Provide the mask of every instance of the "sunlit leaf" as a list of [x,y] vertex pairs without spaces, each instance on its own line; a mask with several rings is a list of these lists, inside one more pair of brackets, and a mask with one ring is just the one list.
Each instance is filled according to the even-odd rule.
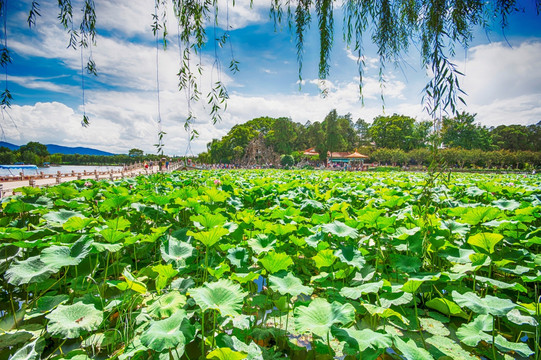
[[47,328],[48,332],[58,337],[71,339],[79,337],[83,333],[96,330],[103,320],[103,313],[95,308],[93,305],[86,304],[81,302],[70,305],[60,305],[53,311],[45,316],[49,321]]
[[269,282],[271,289],[278,292],[283,295],[289,294],[293,297],[301,294],[310,295],[312,294],[313,290],[312,288],[303,285],[301,280],[293,275],[292,273],[288,272],[286,273],[280,273],[276,275],[269,275]]
[[173,348],[178,348],[179,345],[185,345],[185,338],[181,328],[182,322],[186,317],[186,312],[183,310],[179,310],[168,318],[163,320],[151,321],[149,328],[142,333],[140,340],[143,345],[158,352]]
[[290,256],[284,253],[280,253],[270,252],[264,257],[259,260],[264,267],[268,272],[272,274],[277,272],[281,270],[286,270],[290,266],[294,264]]
[[330,303],[326,300],[321,298],[316,298],[307,306],[299,306],[294,309],[295,326],[297,331],[304,333],[309,332],[319,336],[325,339],[330,331],[332,326],[336,324],[346,325],[354,321],[355,317],[355,308],[350,304],[341,304],[337,302]]
[[202,287],[191,289],[188,294],[194,299],[199,307],[204,311],[211,309],[218,310],[222,316],[235,316],[239,315],[243,302],[244,297],[248,294],[242,290],[240,285],[236,284],[229,280],[222,279],[215,282],[209,283],[205,283]]

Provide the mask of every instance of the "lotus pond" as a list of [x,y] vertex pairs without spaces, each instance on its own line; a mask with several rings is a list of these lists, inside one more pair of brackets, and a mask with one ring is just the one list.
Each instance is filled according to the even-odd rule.
[[282,358],[305,359],[540,359],[541,201],[541,178],[532,176],[448,175],[426,187],[426,174],[271,171],[216,171],[161,174],[113,182],[76,181],[49,188],[21,188],[21,194],[3,200],[0,221],[0,359],[273,359]]

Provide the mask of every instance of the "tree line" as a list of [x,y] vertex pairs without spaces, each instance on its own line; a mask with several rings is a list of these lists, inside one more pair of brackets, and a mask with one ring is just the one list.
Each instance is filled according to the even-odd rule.
[[46,146],[38,142],[30,142],[15,150],[11,150],[6,147],[0,147],[0,164],[11,164],[18,163],[31,164],[40,166],[45,163],[49,163],[57,165],[123,165],[132,164],[136,162],[151,161],[159,161],[162,156],[154,154],[145,154],[142,150],[135,148],[129,150],[128,154],[102,155],[76,154],[50,154]]
[[541,141],[541,121],[532,125],[501,125],[494,127],[487,127],[475,122],[476,115],[465,112],[460,113],[453,117],[443,117],[436,132],[431,121],[418,121],[408,116],[396,114],[376,117],[371,123],[363,119],[353,120],[350,114],[340,115],[333,109],[322,121],[308,122],[302,124],[285,117],[276,118],[264,117],[255,118],[245,123],[236,125],[221,139],[214,139],[207,144],[207,151],[199,155],[198,161],[205,163],[237,163],[244,156],[246,148],[251,141],[260,134],[264,136],[265,144],[281,155],[292,155],[295,161],[300,161],[304,150],[313,147],[320,154],[318,160],[326,161],[327,152],[348,151],[356,150],[370,157],[369,161],[403,165],[412,164],[426,165],[430,158],[428,150],[437,133],[443,148],[441,153],[448,165],[460,167],[476,166],[483,167],[520,167],[540,165]]

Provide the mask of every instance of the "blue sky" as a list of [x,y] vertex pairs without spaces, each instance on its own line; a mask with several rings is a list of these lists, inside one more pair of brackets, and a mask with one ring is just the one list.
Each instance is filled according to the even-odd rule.
[[[21,145],[33,141],[71,146],[87,146],[117,153],[125,153],[134,146],[152,154],[157,139],[156,48],[150,29],[154,2],[149,0],[96,1],[98,36],[93,52],[99,74],[97,78],[85,77],[86,112],[92,122],[88,128],[81,128],[82,100],[80,52],[67,48],[68,36],[56,19],[58,12],[56,1],[41,2],[41,14],[35,28],[29,29],[26,20],[31,1],[8,1],[8,46],[12,52],[13,63],[8,66],[8,86],[14,98],[12,107],[0,118],[3,140]],[[200,136],[187,147],[187,135],[183,128],[187,107],[185,93],[178,93],[176,76],[179,61],[174,18],[169,19],[170,43],[168,50],[159,52],[159,65],[162,129],[165,133],[165,152],[171,154],[196,154],[205,150],[207,142],[225,135],[232,126],[259,116],[286,116],[297,122],[321,121],[330,110],[337,109],[339,114],[351,113],[354,120],[360,117],[370,122],[377,115],[398,113],[424,120],[429,118],[422,110],[421,92],[427,78],[413,46],[398,64],[386,64],[385,109],[380,99],[381,91],[378,79],[379,64],[374,47],[368,38],[364,40],[365,53],[364,106],[360,102],[357,90],[358,80],[356,58],[342,40],[341,11],[335,13],[336,37],[331,56],[331,72],[327,82],[329,96],[322,98],[318,89],[317,66],[319,47],[317,24],[313,22],[305,44],[302,87],[299,91],[295,41],[286,29],[276,32],[268,14],[270,1],[254,0],[254,9],[249,9],[249,0],[237,0],[234,8],[230,1],[229,19],[233,52],[239,63],[240,72],[234,75],[226,71],[230,58],[229,45],[218,52],[224,72],[211,75],[210,66],[213,61],[214,47],[209,45],[200,58],[206,67],[200,83],[206,93],[211,82],[218,77],[227,85],[230,97],[227,111],[222,114],[222,122],[212,126],[204,100],[193,107],[197,117],[195,124]],[[512,15],[508,29],[502,32],[497,21],[490,32],[478,28],[469,49],[457,48],[454,60],[466,75],[461,81],[463,89],[468,93],[466,111],[477,114],[476,120],[483,125],[516,124],[528,125],[541,121],[541,18],[535,14],[534,1],[521,1],[527,12]],[[73,0],[75,16],[79,16],[81,3]],[[219,0],[223,10],[227,1]]]

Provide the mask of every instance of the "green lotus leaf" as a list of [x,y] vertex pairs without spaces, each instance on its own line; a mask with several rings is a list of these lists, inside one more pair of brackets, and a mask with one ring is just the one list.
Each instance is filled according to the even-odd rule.
[[413,273],[418,272],[422,264],[421,260],[417,257],[409,256],[398,254],[391,254],[390,259],[391,257],[392,266],[399,270],[409,274],[409,273]]
[[497,335],[495,338],[495,343],[497,348],[504,352],[513,352],[525,358],[529,358],[534,353],[526,343],[517,343],[509,341],[501,335]]
[[426,306],[429,308],[439,311],[439,312],[448,316],[454,316],[461,317],[467,319],[468,317],[466,313],[460,308],[460,306],[451,300],[444,298],[433,298],[426,303]]
[[321,230],[325,233],[331,234],[341,238],[346,238],[348,237],[354,239],[358,237],[358,233],[357,230],[337,220],[329,224],[325,224],[321,226]]
[[268,252],[274,250],[276,242],[276,237],[270,233],[270,235],[264,234],[258,234],[253,238],[248,240],[248,244],[253,251],[258,255],[264,252]]
[[230,275],[230,279],[237,282],[241,284],[252,282],[260,277],[261,275],[257,273],[252,272],[248,273],[240,273],[236,272],[238,273],[233,273]]
[[12,201],[6,204],[3,210],[4,212],[8,214],[25,213],[29,212],[37,208],[37,206],[33,204],[31,204],[18,200],[14,201]]
[[375,268],[370,265],[367,265],[360,269],[360,271],[356,272],[354,277],[352,280],[356,282],[359,282],[364,283],[364,282],[372,280],[375,274]]
[[[84,348],[91,348],[95,351],[97,349],[103,349],[110,345],[115,344],[117,335],[113,329],[104,333],[98,332],[93,333],[82,342],[81,345]],[[88,359],[83,359],[86,360]]]
[[310,332],[325,339],[330,332],[333,325],[338,324],[345,325],[355,321],[355,308],[350,304],[341,304],[337,302],[330,303],[326,300],[321,298],[316,298],[307,306],[299,306],[294,309],[294,316],[295,326],[296,330],[302,333]]
[[517,209],[520,207],[520,203],[515,200],[501,199],[499,199],[492,202],[492,204],[496,207],[502,210],[512,211]]
[[486,314],[477,316],[473,321],[464,324],[457,329],[456,334],[459,340],[468,346],[475,347],[481,341],[492,342],[492,336],[486,333],[493,330],[493,320],[491,315]]
[[24,330],[19,330],[15,331],[11,331],[5,332],[0,333],[0,349],[8,347],[12,347],[26,342],[34,337],[34,335],[32,332]]
[[377,293],[382,287],[384,283],[382,279],[381,281],[373,283],[369,283],[365,284],[355,287],[345,287],[340,290],[340,295],[355,300],[359,298],[363,295],[371,293]]
[[64,230],[71,232],[79,231],[85,228],[95,221],[94,219],[90,218],[85,218],[77,216],[72,216],[74,217],[71,217],[62,225]]
[[392,346],[392,340],[390,335],[377,332],[367,329],[359,330],[352,328],[343,329],[333,326],[331,330],[333,335],[339,340],[347,343],[352,348],[362,352],[368,349],[375,350],[388,348]]
[[116,230],[123,231],[130,227],[131,223],[130,221],[121,216],[111,219],[108,220],[104,223],[108,226],[106,227]]
[[147,292],[147,288],[145,284],[142,282],[138,280],[132,275],[130,271],[129,266],[128,266],[123,270],[122,274],[124,278],[126,285],[126,289],[130,289],[137,292],[141,294],[145,294]]
[[87,257],[90,252],[93,241],[83,236],[69,247],[65,246],[60,246],[54,245],[44,249],[41,253],[40,256],[41,261],[51,268],[59,268],[67,266],[77,266],[83,259]]
[[218,265],[218,266],[213,268],[209,267],[207,269],[210,275],[216,278],[216,279],[220,279],[223,275],[227,273],[232,269],[230,267],[227,263],[223,262]]
[[315,233],[311,235],[306,237],[305,240],[306,244],[316,249],[317,250],[321,250],[328,247],[328,246],[321,247],[320,244],[326,243],[323,241],[325,238],[325,234],[321,231],[316,231]]
[[42,262],[39,256],[34,256],[21,261],[15,261],[6,272],[5,277],[9,284],[17,286],[24,284],[40,282],[48,278],[59,270],[51,267]]
[[468,196],[472,196],[472,197],[484,195],[487,191],[481,189],[476,186],[469,186],[465,191]]
[[428,351],[421,347],[418,347],[414,340],[410,339],[408,342],[404,342],[400,337],[394,337],[394,341],[397,348],[407,360],[435,360]]
[[508,320],[518,325],[526,324],[534,327],[538,326],[538,321],[534,318],[535,317],[522,315],[518,309],[512,309],[507,315]]
[[113,253],[120,251],[124,247],[122,243],[118,243],[112,244],[95,242],[92,245],[95,250],[99,252],[102,252],[107,251]]
[[403,291],[410,293],[415,293],[418,289],[424,282],[431,281],[435,281],[439,279],[442,273],[420,273],[411,276],[408,280],[400,289]]
[[222,227],[216,227],[207,231],[203,231],[195,233],[191,231],[187,231],[187,235],[192,236],[197,240],[201,242],[206,248],[211,247],[215,244],[222,239],[223,236],[229,234],[229,230]]
[[334,255],[334,251],[330,249],[324,249],[326,250],[321,250],[313,257],[311,258],[315,261],[317,269],[321,269],[323,267],[327,267],[332,266],[337,259],[338,258]]
[[412,293],[399,291],[397,292],[383,292],[380,296],[380,303],[381,307],[385,308],[389,308],[392,306],[399,306],[411,303],[413,299]]
[[106,228],[102,230],[101,229],[100,234],[104,239],[106,241],[109,243],[118,243],[120,242],[125,238],[130,235],[130,233],[121,231],[111,228]]
[[474,226],[497,218],[503,214],[501,210],[494,207],[476,207],[472,208],[468,208],[461,216],[461,220],[466,223]]
[[41,354],[45,346],[45,341],[40,337],[27,344],[18,350],[14,355],[8,359],[10,360],[37,360],[41,359]]
[[148,355],[149,349],[141,343],[139,335],[136,335],[131,342],[126,345],[123,353],[118,356],[119,360],[143,359],[149,356]]
[[224,202],[226,200],[231,196],[226,192],[215,188],[207,188],[204,190],[204,194],[208,197],[209,202],[214,203]]
[[486,254],[490,254],[494,253],[494,246],[498,243],[503,239],[503,235],[494,233],[478,233],[468,238],[468,243],[473,246],[475,250]]
[[427,317],[419,317],[419,323],[423,330],[433,335],[440,336],[449,336],[450,332],[446,326],[440,321],[434,318],[430,317],[426,318]]
[[186,296],[182,295],[177,291],[172,291],[159,297],[148,307],[148,313],[156,316],[161,318],[165,318],[170,316],[183,307],[186,303]]
[[462,237],[466,236],[469,232],[470,230],[470,226],[466,224],[462,223],[453,220],[449,220],[447,221],[442,221],[441,226],[442,229],[446,229],[447,230],[452,234],[457,234],[461,236]]
[[36,303],[36,307],[26,314],[25,318],[27,319],[39,316],[49,312],[55,308],[59,305],[64,303],[69,300],[69,296],[64,294],[49,296],[43,296],[38,299]]
[[250,263],[250,256],[247,249],[245,248],[240,247],[236,247],[228,250],[228,253],[227,258],[231,263],[234,266],[238,268],[243,268],[247,267]]
[[285,224],[277,223],[270,223],[266,225],[266,230],[277,236],[283,236],[296,231],[297,229],[296,225],[289,223]]
[[366,263],[366,261],[359,250],[358,250],[353,246],[343,246],[338,250],[336,251],[335,255],[343,262],[358,269],[362,269]]
[[244,298],[248,293],[243,291],[242,290],[239,284],[235,284],[230,280],[221,279],[216,282],[206,283],[201,287],[190,290],[188,294],[194,299],[199,307],[204,311],[208,309],[214,309],[219,311],[222,316],[235,316],[239,315],[243,304]]
[[69,219],[73,217],[84,217],[81,213],[67,210],[63,209],[59,209],[61,210],[54,212],[50,212],[44,215],[43,216],[43,217],[48,223],[56,225],[63,225]]
[[522,285],[518,283],[508,283],[501,281],[493,279],[480,276],[476,276],[476,280],[481,282],[482,283],[487,283],[499,289],[511,289],[519,292],[526,293],[529,291]]
[[229,360],[239,360],[244,359],[247,357],[247,353],[234,351],[229,348],[217,348],[211,352],[207,355],[207,359]]
[[193,255],[194,247],[190,243],[183,241],[177,239],[171,236],[167,236],[160,246],[161,253],[163,260],[167,263],[173,263],[176,267],[180,268],[186,266],[186,260]]
[[149,348],[158,352],[173,348],[179,348],[179,345],[183,350],[183,345],[185,345],[185,338],[181,328],[182,323],[186,316],[186,312],[183,310],[179,310],[168,318],[163,320],[153,321],[150,322],[150,326],[143,332],[140,338],[141,344]]
[[325,209],[324,205],[320,202],[315,200],[309,199],[304,199],[300,204],[300,210],[303,211],[320,211]]
[[152,267],[152,270],[157,273],[158,273],[158,277],[156,279],[156,288],[158,292],[159,292],[167,285],[168,281],[178,274],[178,271],[174,269],[173,268],[171,264],[163,265],[162,264],[158,264],[158,265]]
[[78,302],[71,305],[60,305],[53,311],[45,316],[49,321],[47,328],[48,332],[54,336],[71,339],[81,336],[84,332],[88,332],[96,330],[103,320],[103,312],[96,309],[93,305]]
[[121,208],[130,201],[131,197],[132,196],[126,195],[116,195],[116,194],[112,196],[103,201],[99,206],[100,211],[105,211],[105,212]]
[[426,342],[432,345],[451,359],[456,360],[478,360],[479,358],[470,354],[470,353],[466,351],[457,343],[451,339],[445,336],[436,335],[426,339]]
[[301,280],[293,275],[292,273],[288,272],[286,273],[279,273],[275,275],[269,275],[269,285],[273,290],[278,292],[283,295],[289,294],[293,297],[302,294],[311,295],[313,291],[312,287],[304,286]]
[[[235,351],[247,354],[246,360],[264,360],[262,349],[258,345],[252,341],[249,345],[244,342],[240,340],[235,336],[230,336],[223,333],[217,340],[217,346],[220,348],[228,348]],[[237,323],[233,322],[234,318],[227,318],[226,323],[232,322],[234,327],[238,329],[242,328],[245,329],[250,329],[249,321],[246,319],[246,326],[238,326],[238,321]]]
[[452,291],[452,298],[461,306],[467,307],[474,312],[478,314],[489,314],[495,316],[504,316],[517,306],[511,300],[487,295],[483,298],[480,297],[472,292],[468,292],[464,294],[461,294],[456,291]]
[[191,221],[193,221],[195,226],[200,229],[211,229],[215,227],[221,227],[226,223],[227,219],[226,217],[219,213],[215,214],[207,213],[189,217]]
[[290,256],[284,253],[277,253],[273,251],[269,253],[264,257],[259,259],[261,263],[268,272],[272,274],[282,270],[286,270],[290,266],[294,264]]

